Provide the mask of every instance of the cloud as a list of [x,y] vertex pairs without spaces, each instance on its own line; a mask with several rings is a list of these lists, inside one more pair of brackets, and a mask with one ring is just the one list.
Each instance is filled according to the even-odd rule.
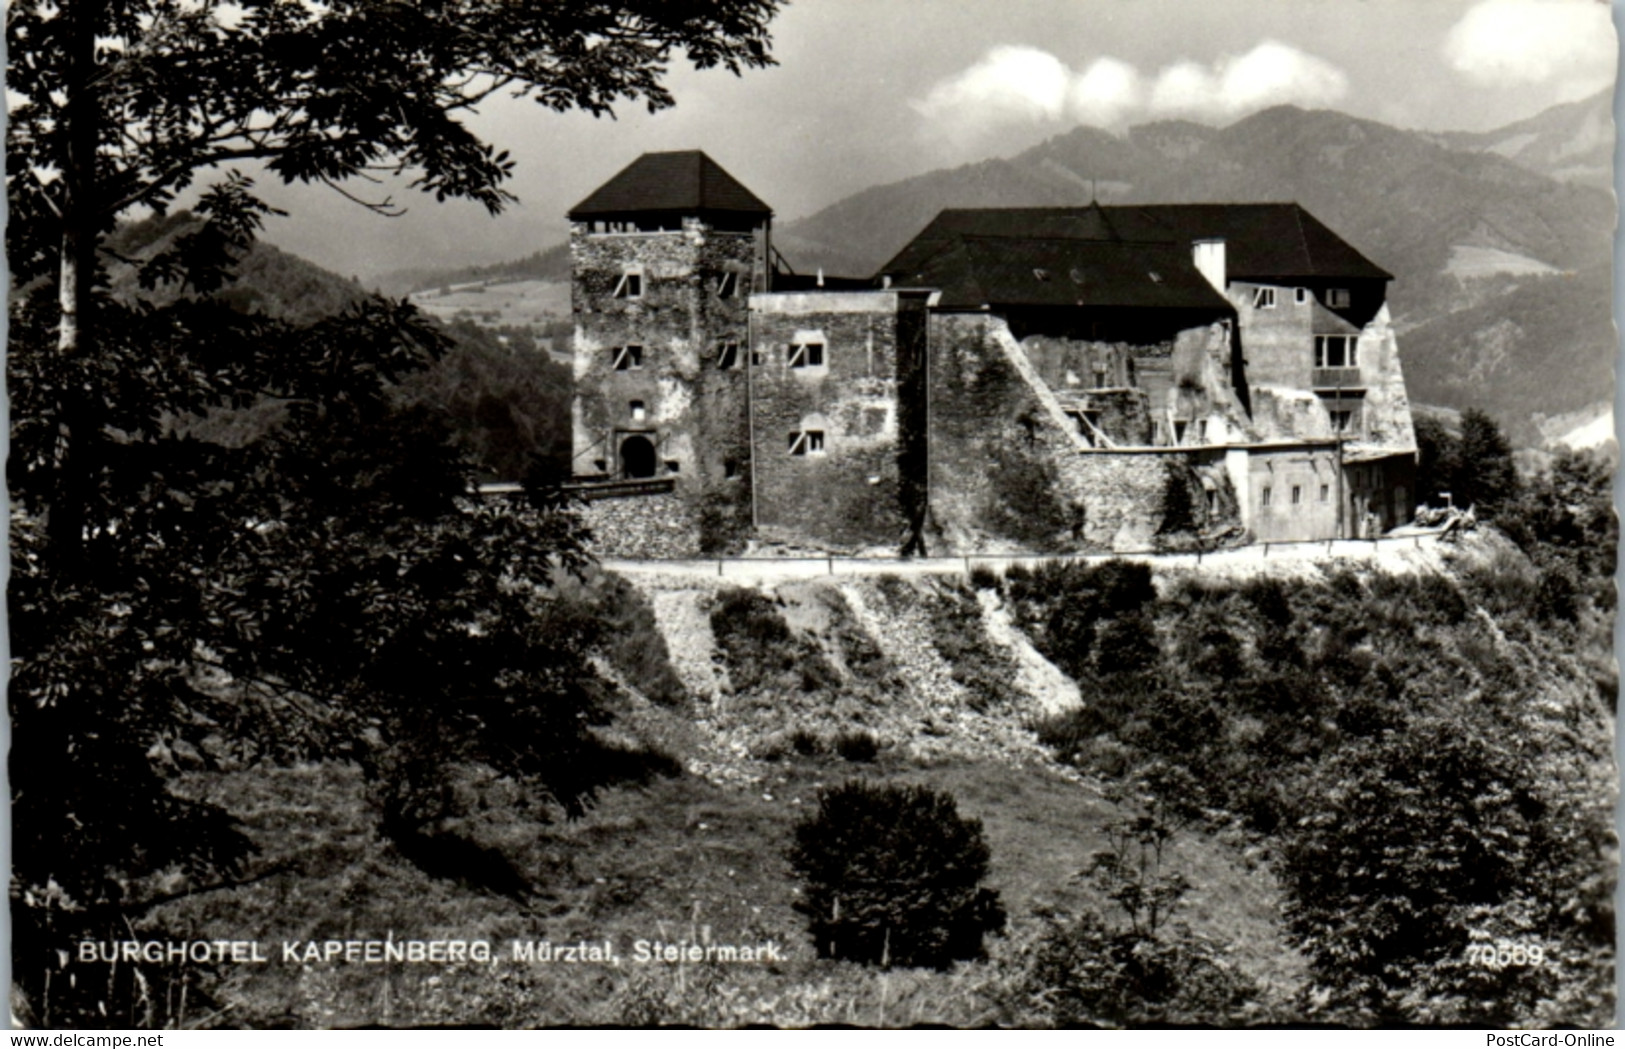
[[1035,48],[1015,46],[995,46],[974,66],[936,84],[924,99],[912,104],[927,120],[970,129],[1013,122],[1033,122],[1058,119],[1065,110],[1072,73],[1063,63],[1051,54]]
[[1055,122],[1064,118],[1110,128],[1135,117],[1176,115],[1204,118],[1235,118],[1258,109],[1284,103],[1317,106],[1338,102],[1348,92],[1347,76],[1331,63],[1282,43],[1268,39],[1244,54],[1223,56],[1208,65],[1185,60],[1165,67],[1149,78],[1131,63],[1104,55],[1077,73],[1055,56],[1038,48],[1004,45],[994,47],[971,67],[940,81],[912,106],[938,130],[962,139],[977,137],[1013,124]]
[[1443,46],[1443,57],[1452,68],[1474,82],[1486,86],[1552,83],[1567,85],[1572,91],[1588,93],[1599,89],[1611,81],[1616,61],[1616,42],[1608,5],[1590,0],[1480,0],[1450,29]]
[[1068,102],[1072,114],[1083,122],[1103,126],[1115,125],[1143,105],[1144,91],[1140,74],[1132,65],[1111,57],[1101,57],[1082,73],[1072,78]]
[[1151,92],[1150,107],[1153,112],[1218,118],[1235,117],[1280,103],[1320,107],[1337,102],[1348,93],[1347,75],[1331,63],[1277,41],[1265,40],[1244,55],[1222,57],[1209,68],[1185,61],[1162,70]]

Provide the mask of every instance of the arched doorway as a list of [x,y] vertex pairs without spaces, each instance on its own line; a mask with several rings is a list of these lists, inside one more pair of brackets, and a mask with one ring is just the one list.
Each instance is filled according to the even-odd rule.
[[654,444],[645,436],[634,434],[625,437],[620,446],[621,475],[625,478],[646,478],[656,476],[656,457]]

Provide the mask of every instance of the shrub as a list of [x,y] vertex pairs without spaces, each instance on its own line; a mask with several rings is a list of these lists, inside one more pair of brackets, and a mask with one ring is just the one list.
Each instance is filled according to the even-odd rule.
[[1190,886],[1186,877],[1166,869],[1165,859],[1182,817],[1155,804],[1143,814],[1113,821],[1104,826],[1109,848],[1097,853],[1084,874],[1122,914],[1115,926],[1096,911],[1086,911],[1071,922],[1053,922],[1037,945],[1022,987],[1050,1021],[1058,1025],[1125,1026],[1151,1024],[1236,1024],[1248,1020],[1247,1008],[1260,994],[1254,983],[1225,963],[1221,950],[1172,920]]
[[800,727],[790,734],[789,741],[790,747],[798,754],[807,757],[816,756],[824,750],[824,743],[817,734],[804,727]]
[[837,754],[847,761],[865,763],[874,761],[878,753],[879,743],[872,734],[862,731],[851,731],[840,734],[835,741],[834,748]]
[[1000,587],[1000,578],[996,572],[986,565],[976,565],[971,568],[968,578],[973,589],[998,591]]
[[946,967],[952,960],[982,958],[984,934],[1004,928],[1004,912],[995,891],[977,887],[987,872],[989,856],[979,820],[960,818],[952,796],[920,787],[898,787],[855,781],[820,792],[818,810],[796,826],[789,860],[806,889],[796,908],[806,914],[819,956],[883,965]]

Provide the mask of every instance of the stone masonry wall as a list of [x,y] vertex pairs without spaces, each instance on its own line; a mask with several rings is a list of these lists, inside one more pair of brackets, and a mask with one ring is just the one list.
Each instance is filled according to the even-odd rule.
[[[806,292],[753,296],[754,350],[760,363],[753,366],[751,392],[755,434],[757,520],[763,539],[840,549],[901,548],[908,537],[899,466],[902,424],[898,393],[898,294],[893,292]],[[791,367],[792,346],[811,341],[823,345],[822,365]],[[823,448],[792,448],[792,434],[822,433]]]
[[595,500],[587,504],[581,515],[592,535],[591,548],[594,555],[603,558],[651,559],[660,558],[690,558],[702,555],[700,525],[690,501],[672,493]]
[[[587,234],[579,223],[572,233],[572,306],[576,322],[574,362],[577,394],[573,409],[575,472],[620,474],[622,448],[629,435],[643,436],[656,445],[656,475],[677,477],[678,492],[696,514],[708,507],[714,535],[738,534],[748,527],[749,446],[744,364],[748,329],[748,296],[757,243],[754,234],[715,232],[696,220],[687,220],[681,232]],[[617,350],[630,344],[642,347],[641,363],[623,370],[613,367]],[[614,295],[618,283],[627,272],[638,272],[643,287],[638,297]],[[737,347],[730,360],[722,353],[725,345]],[[638,419],[633,402],[643,407]]]
[[939,315],[932,318],[930,476],[932,533],[927,539],[933,553],[1011,552],[1020,550],[1077,551],[1146,549],[1165,539],[1169,498],[1185,500],[1191,533],[1228,533],[1238,529],[1238,507],[1220,463],[1222,450],[1201,448],[1127,451],[1081,449],[1041,405],[1038,394],[1007,359],[996,330],[1004,323],[993,316]]

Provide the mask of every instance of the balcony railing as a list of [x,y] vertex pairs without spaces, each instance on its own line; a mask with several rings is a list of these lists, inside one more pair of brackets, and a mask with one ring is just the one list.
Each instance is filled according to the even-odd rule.
[[1363,386],[1360,367],[1348,367],[1313,368],[1311,379],[1312,387],[1317,389],[1362,388]]

